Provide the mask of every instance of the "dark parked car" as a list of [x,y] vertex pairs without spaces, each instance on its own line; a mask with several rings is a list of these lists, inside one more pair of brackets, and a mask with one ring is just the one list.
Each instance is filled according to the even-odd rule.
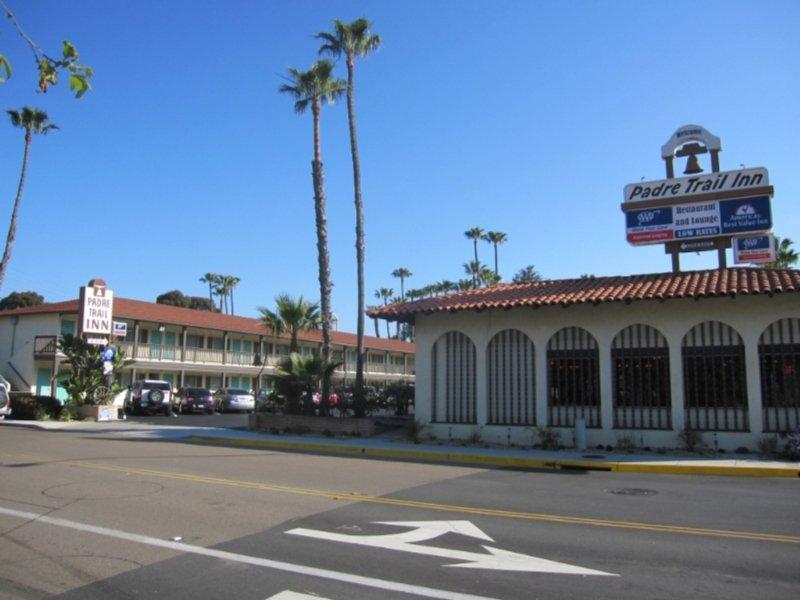
[[216,401],[211,390],[206,388],[181,388],[177,394],[176,408],[179,413],[202,412],[210,414],[216,409]]

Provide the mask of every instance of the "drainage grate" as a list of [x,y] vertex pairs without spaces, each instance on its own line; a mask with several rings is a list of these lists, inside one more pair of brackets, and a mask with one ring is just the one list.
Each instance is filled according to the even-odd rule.
[[612,494],[620,495],[639,496],[649,496],[656,495],[658,492],[654,490],[638,488],[618,488],[620,489],[605,490]]

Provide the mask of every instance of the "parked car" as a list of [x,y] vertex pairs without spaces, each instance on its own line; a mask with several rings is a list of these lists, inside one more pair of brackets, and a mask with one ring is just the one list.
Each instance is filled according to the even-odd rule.
[[132,414],[143,413],[152,414],[158,412],[169,412],[170,404],[174,402],[171,384],[166,381],[145,379],[136,382],[130,386],[129,390],[124,403],[124,410]]
[[9,392],[11,387],[7,380],[0,375],[0,420],[4,419],[7,416],[11,416],[11,404]]
[[210,414],[216,409],[216,402],[212,390],[205,388],[181,388],[177,394],[175,405],[178,413],[188,413],[198,411]]
[[217,405],[217,409],[219,413],[234,411],[253,412],[255,409],[255,399],[253,394],[248,390],[237,388],[222,388],[216,392]]

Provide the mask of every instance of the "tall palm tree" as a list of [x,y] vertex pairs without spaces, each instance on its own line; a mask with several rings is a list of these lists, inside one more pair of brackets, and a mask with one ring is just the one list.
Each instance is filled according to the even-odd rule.
[[321,32],[316,37],[324,42],[319,50],[320,54],[327,53],[335,57],[345,56],[348,76],[347,81],[347,105],[354,187],[354,199],[356,218],[357,296],[357,336],[355,389],[357,402],[356,411],[358,416],[363,416],[363,399],[364,359],[365,278],[364,273],[365,255],[363,202],[361,188],[361,172],[355,113],[354,84],[355,57],[366,57],[380,45],[381,41],[380,37],[371,33],[371,24],[367,19],[361,18],[349,24],[335,19],[333,33]]
[[[378,321],[377,317],[372,316],[374,317],[371,317],[373,320],[375,335],[376,338],[380,338],[380,333],[379,328]],[[367,310],[370,310],[377,307],[374,306],[367,306]]]
[[498,246],[506,242],[507,240],[507,234],[495,231],[488,231],[483,237],[484,241],[491,243],[494,247],[494,272],[496,277],[499,277],[498,264]]
[[[344,81],[333,76],[334,63],[327,60],[321,60],[314,63],[308,71],[303,72],[293,68],[288,68],[291,84],[280,85],[279,92],[289,94],[295,98],[295,111],[299,114],[304,113],[310,106],[313,118],[313,129],[314,151],[312,165],[317,239],[318,271],[321,304],[322,356],[327,363],[330,359],[331,331],[331,289],[326,208],[324,190],[324,176],[320,140],[320,117],[323,100],[331,105],[344,91],[346,86]],[[327,403],[330,389],[330,376],[323,377],[322,396]]]
[[298,337],[300,332],[318,329],[320,324],[319,304],[306,301],[302,296],[296,299],[288,294],[281,294],[275,298],[276,307],[274,311],[263,307],[258,308],[261,314],[261,320],[264,327],[274,335],[279,336],[287,333],[290,338],[290,352],[299,352]]
[[[473,241],[474,251],[474,261],[477,265],[479,262],[477,246],[479,240],[481,240],[484,234],[484,230],[479,227],[474,227],[464,232],[465,237]],[[472,276],[475,287],[478,287],[478,283],[477,273],[473,273]]]
[[399,267],[392,272],[392,276],[400,279],[401,297],[405,301],[404,280],[412,276],[413,274],[410,270],[404,267]]
[[238,284],[242,280],[238,277],[234,276],[226,276],[227,281],[228,285],[228,291],[230,298],[230,314],[235,314],[234,307],[233,291]]
[[43,111],[35,108],[25,107],[20,111],[14,110],[7,110],[12,126],[24,129],[24,146],[22,166],[5,247],[0,266],[0,286],[1,288],[11,256],[17,228],[19,208],[23,193],[29,161],[30,147],[33,135],[44,135],[53,130],[58,129],[57,125],[49,123],[49,116]]
[[791,268],[798,263],[799,258],[797,252],[791,248],[793,241],[788,238],[776,238],[776,261],[763,265],[769,268]]
[[462,265],[466,274],[470,276],[473,282],[473,287],[478,288],[481,282],[481,274],[483,270],[487,268],[486,265],[476,261],[471,261]]
[[213,307],[214,302],[213,297],[214,291],[214,287],[217,283],[220,276],[217,274],[208,272],[198,280],[202,283],[207,283],[209,287],[209,299]]
[[519,270],[514,276],[512,281],[515,283],[525,283],[537,281],[540,281],[542,278],[539,272],[535,269],[534,265],[529,265]]
[[[382,300],[385,307],[388,303],[389,299],[393,296],[394,292],[393,288],[381,288],[375,291],[375,297]],[[387,319],[386,323],[387,337],[391,337],[389,325],[389,321]]]

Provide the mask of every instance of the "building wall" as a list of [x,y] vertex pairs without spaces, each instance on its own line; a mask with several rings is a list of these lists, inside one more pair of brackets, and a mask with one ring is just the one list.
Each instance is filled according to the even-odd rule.
[[55,314],[43,314],[41,315],[23,315],[0,318],[0,372],[12,385],[13,389],[26,390],[36,394],[37,374],[37,368],[49,365],[52,372],[52,361],[34,360],[34,340],[37,335],[53,335],[59,331],[59,316]]
[[[629,325],[640,323],[656,327],[666,338],[669,348],[672,429],[667,431],[639,430],[632,432],[638,444],[656,447],[677,447],[676,433],[684,428],[684,394],[682,344],[685,334],[696,324],[710,320],[720,321],[733,327],[743,339],[745,350],[746,382],[748,401],[749,432],[739,433],[728,432],[704,433],[704,440],[711,445],[731,450],[743,445],[753,448],[762,434],[762,414],[758,348],[759,338],[769,324],[783,318],[800,318],[800,297],[796,294],[777,294],[771,297],[765,295],[716,298],[634,302],[562,307],[518,308],[505,311],[487,310],[480,312],[470,311],[416,316],[416,416],[438,437],[463,439],[478,433],[484,441],[529,445],[537,441],[536,427],[487,426],[487,346],[494,335],[505,329],[518,329],[534,342],[536,426],[546,426],[548,422],[547,344],[552,335],[564,327],[577,326],[585,329],[593,335],[599,347],[599,378],[601,401],[601,427],[587,431],[588,445],[615,444],[621,430],[613,428],[611,344],[618,332]],[[475,424],[434,423],[432,416],[434,345],[441,336],[450,331],[462,332],[475,343],[475,376],[476,414]],[[572,428],[562,428],[562,441],[569,446],[572,441]],[[438,378],[442,377],[441,369],[437,369]]]

